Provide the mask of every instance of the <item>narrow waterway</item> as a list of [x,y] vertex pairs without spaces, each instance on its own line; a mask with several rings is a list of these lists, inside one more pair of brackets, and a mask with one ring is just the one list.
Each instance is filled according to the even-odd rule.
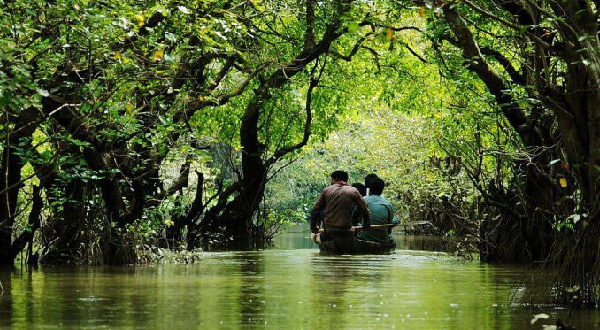
[[394,255],[382,256],[321,256],[303,232],[278,236],[274,248],[255,252],[204,253],[201,261],[188,265],[164,265],[117,267],[55,267],[43,266],[36,269],[0,270],[0,278],[5,292],[0,297],[0,326],[16,328],[99,328],[225,329],[258,328],[289,329],[359,329],[372,328],[421,329],[540,329],[551,320],[541,320],[532,326],[530,322],[534,314],[546,313],[554,320],[559,317],[582,329],[597,328],[600,323],[600,314],[595,311],[574,312],[568,317],[568,311],[557,306],[528,304],[522,297],[524,277],[537,275],[520,267],[484,265],[476,261],[465,262],[436,251],[435,239],[398,235],[399,247]]

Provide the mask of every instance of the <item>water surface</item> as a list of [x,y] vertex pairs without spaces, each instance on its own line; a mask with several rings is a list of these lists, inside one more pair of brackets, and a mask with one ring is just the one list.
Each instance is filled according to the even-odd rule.
[[363,329],[367,328],[408,329],[542,329],[540,324],[530,325],[531,316],[543,311],[553,318],[560,317],[583,329],[596,328],[600,323],[600,315],[596,312],[575,312],[569,318],[568,311],[556,306],[529,305],[521,297],[523,278],[535,275],[523,268],[507,266],[494,266],[459,260],[436,251],[431,238],[399,237],[399,249],[391,256],[321,256],[303,232],[279,237],[273,249],[249,252],[204,253],[201,261],[188,265],[162,265],[119,267],[55,267],[43,266],[36,269],[0,270],[0,280],[4,287],[4,293],[0,298],[0,326],[16,328],[86,328],[237,329],[257,328],[290,329]]

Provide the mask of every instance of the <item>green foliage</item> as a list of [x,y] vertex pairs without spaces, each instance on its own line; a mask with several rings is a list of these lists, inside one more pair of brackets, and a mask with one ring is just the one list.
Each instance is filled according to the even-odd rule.
[[[40,243],[53,245],[65,227],[94,229],[109,237],[115,232],[140,244],[157,244],[187,215],[196,199],[198,172],[205,178],[200,191],[201,209],[185,227],[201,222],[204,211],[234,201],[243,189],[226,194],[228,188],[250,180],[243,177],[241,123],[251,107],[257,105],[257,142],[269,179],[265,201],[258,215],[248,211],[256,226],[274,228],[302,219],[321,189],[327,184],[329,172],[340,168],[348,170],[355,182],[374,171],[388,182],[386,194],[408,220],[410,208],[425,200],[439,202],[443,196],[452,196],[464,204],[475,205],[478,196],[468,189],[495,180],[505,186],[514,179],[511,164],[499,156],[520,151],[519,139],[493,104],[494,100],[482,82],[466,67],[460,50],[441,42],[451,33],[432,2],[422,9],[399,1],[356,1],[345,7],[345,1],[243,1],[236,4],[221,0],[183,2],[164,0],[152,2],[63,0],[59,1],[10,1],[0,6],[0,97],[2,150],[11,150],[18,161],[26,186],[17,189],[20,210],[14,238],[25,228],[30,185],[42,185],[47,203],[43,218],[56,236]],[[476,13],[470,13],[480,25],[482,46],[515,48],[505,39],[518,37],[523,33],[502,28]],[[336,24],[330,48],[274,89],[265,81],[302,61],[326,34],[331,24]],[[61,225],[71,205],[88,218],[73,224]],[[308,129],[310,136],[308,144],[268,163],[278,151],[302,142]],[[507,92],[521,103],[532,104],[525,87],[514,87]],[[439,164],[448,154],[457,164],[458,172]],[[13,137],[30,125],[31,133]],[[312,120],[307,128],[308,97]],[[526,49],[518,60],[535,51]],[[503,68],[498,62],[491,61],[492,68]],[[93,244],[102,244],[98,234]]]

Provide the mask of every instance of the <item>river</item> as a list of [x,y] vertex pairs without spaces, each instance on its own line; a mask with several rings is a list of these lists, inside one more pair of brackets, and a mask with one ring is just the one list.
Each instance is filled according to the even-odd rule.
[[[276,329],[360,329],[371,328],[402,329],[541,329],[543,324],[549,324],[558,317],[582,329],[599,328],[600,314],[595,311],[576,311],[568,315],[568,310],[558,306],[529,304],[522,297],[524,277],[538,276],[532,271],[518,266],[489,265],[461,260],[436,251],[436,238],[397,236],[399,244],[396,254],[383,256],[321,256],[304,233],[289,233],[276,238],[274,248],[250,252],[203,253],[201,260],[189,265],[167,264],[144,266],[112,267],[41,266],[35,269],[0,269],[0,278],[5,292],[0,297],[0,326],[17,329],[88,328],[233,329],[269,328]],[[533,314],[546,313],[551,318],[530,324]]]

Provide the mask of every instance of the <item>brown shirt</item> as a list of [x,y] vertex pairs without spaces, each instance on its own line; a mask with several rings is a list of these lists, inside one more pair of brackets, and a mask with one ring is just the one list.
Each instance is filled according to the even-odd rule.
[[367,227],[370,223],[369,214],[367,204],[356,188],[337,182],[332,185],[325,188],[314,205],[311,214],[311,232],[318,232],[319,211],[325,206],[325,216],[323,221],[326,228],[352,226],[352,213],[354,204],[358,206],[358,210],[362,213],[364,222]]

